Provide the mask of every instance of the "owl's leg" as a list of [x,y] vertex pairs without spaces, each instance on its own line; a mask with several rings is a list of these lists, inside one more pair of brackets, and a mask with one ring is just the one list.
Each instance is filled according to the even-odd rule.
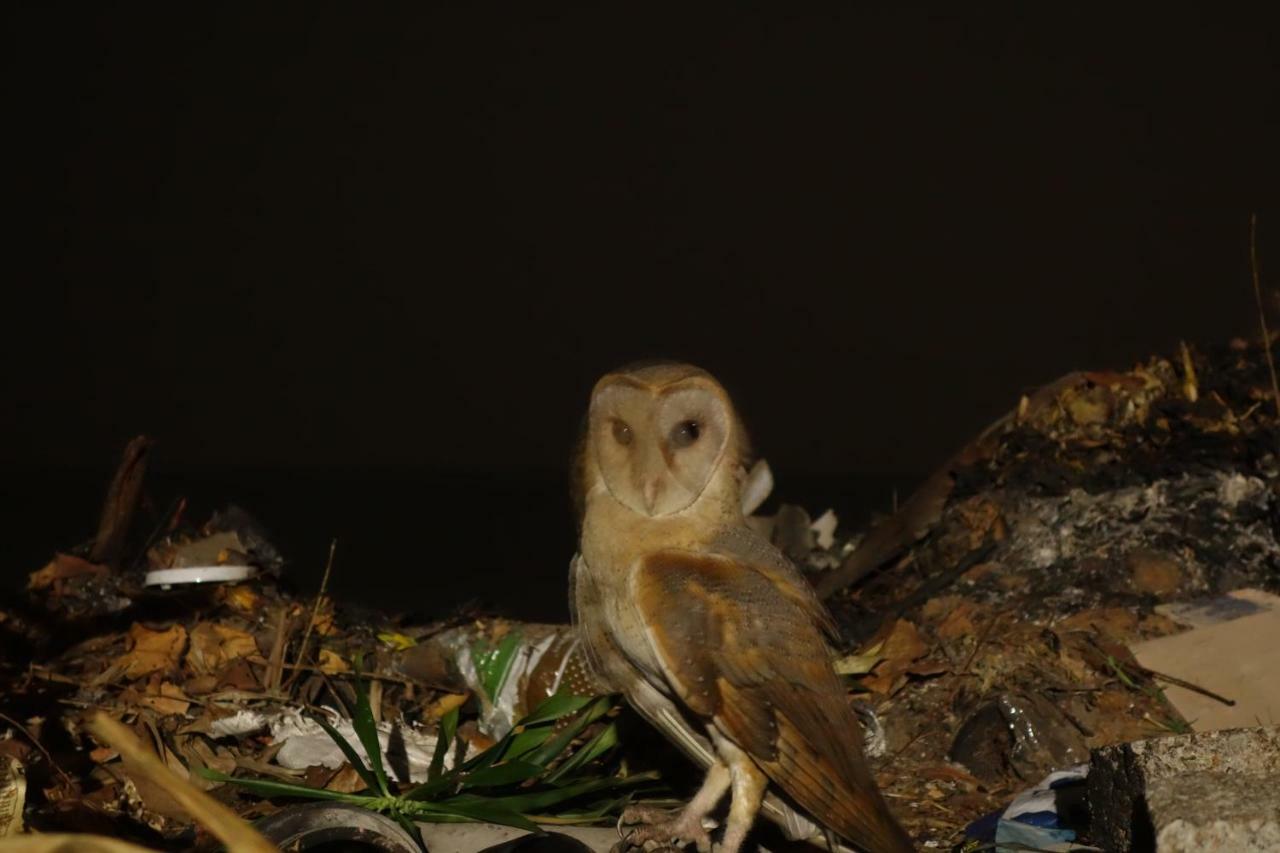
[[726,828],[716,853],[738,853],[759,812],[768,780],[765,775],[745,752],[712,730],[712,738],[717,751],[726,763],[731,777],[732,797]]
[[668,811],[651,807],[636,806],[625,809],[618,826],[640,824],[624,835],[621,847],[636,848],[695,845],[699,853],[709,853],[711,846],[709,833],[703,822],[731,786],[730,768],[718,762],[710,767],[699,790],[686,806],[673,817]]

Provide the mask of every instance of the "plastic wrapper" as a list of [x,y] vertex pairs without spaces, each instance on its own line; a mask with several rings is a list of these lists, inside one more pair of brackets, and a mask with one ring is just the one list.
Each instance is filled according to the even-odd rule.
[[421,644],[401,653],[396,664],[401,674],[446,689],[471,691],[480,703],[479,728],[485,735],[498,739],[507,733],[512,725],[560,689],[580,695],[598,695],[607,692],[592,674],[579,641],[571,626],[494,620],[477,622],[435,634]]

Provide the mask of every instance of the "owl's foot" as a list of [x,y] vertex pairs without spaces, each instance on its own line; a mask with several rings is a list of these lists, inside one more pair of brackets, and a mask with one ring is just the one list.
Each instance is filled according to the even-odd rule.
[[[715,827],[714,821],[709,821],[706,816],[688,808],[672,811],[646,806],[630,806],[623,811],[618,823],[618,829],[621,840],[614,847],[610,853],[630,853],[637,850],[653,853],[661,851],[676,851],[694,844],[699,853],[710,853],[712,846],[709,829]],[[703,822],[710,823],[710,828]]]

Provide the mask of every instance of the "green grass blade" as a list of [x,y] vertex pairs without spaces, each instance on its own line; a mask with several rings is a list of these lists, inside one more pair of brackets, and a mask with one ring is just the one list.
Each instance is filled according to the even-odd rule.
[[470,788],[493,787],[516,784],[538,776],[545,772],[545,768],[540,765],[517,760],[512,760],[480,769],[461,778],[460,788],[464,790]]
[[527,815],[536,822],[545,823],[579,825],[600,822],[610,815],[618,813],[630,803],[633,798],[633,791],[622,796],[594,801],[582,807],[563,811],[553,814],[539,814]]
[[236,785],[265,797],[275,797],[284,796],[345,802],[363,805],[375,801],[375,798],[326,790],[307,786],[275,781],[234,777],[208,768],[198,768],[198,773],[206,779]]
[[590,793],[629,787],[658,778],[658,773],[643,773],[624,778],[612,777],[588,780],[542,791],[537,791],[500,797],[477,798],[473,795],[462,795],[453,799],[451,803],[468,798],[483,799],[491,803],[521,814],[534,813]]
[[449,773],[415,786],[403,794],[401,798],[408,801],[428,801],[436,798],[448,790],[450,786],[456,783],[456,773]]
[[352,720],[353,727],[366,752],[376,783],[376,789],[384,796],[389,796],[388,780],[382,761],[382,752],[378,736],[377,724],[374,718],[366,687],[359,675],[359,661],[357,661],[357,676],[354,680],[357,696],[357,701]]
[[441,719],[437,734],[437,741],[430,764],[428,772],[428,781],[433,780],[439,777],[443,771],[444,761],[449,750],[453,748],[459,716],[459,709],[455,707],[445,714]]
[[589,705],[559,733],[541,746],[529,753],[524,760],[545,766],[564,751],[585,728],[610,710],[613,702],[607,697],[601,697]]
[[350,742],[331,724],[321,714],[312,717],[326,732],[340,749],[345,757],[362,781],[371,792],[378,791],[379,787],[376,777],[360,757]]
[[536,725],[525,729],[518,727],[511,732],[503,745],[501,755],[503,759],[512,760],[521,759],[530,752],[543,744],[554,733],[551,725]]
[[492,746],[464,762],[459,769],[460,772],[472,772],[492,765],[504,757],[507,750],[513,739],[518,736],[517,729],[513,729]]
[[413,820],[399,809],[394,809],[391,815],[412,839],[422,853],[430,853],[421,834],[421,830]]
[[471,797],[466,799],[457,798],[431,803],[414,803],[411,808],[405,808],[406,813],[430,821],[435,815],[446,815],[456,818],[460,817],[469,820],[490,822],[541,833],[538,825],[522,815],[488,799]]
[[576,695],[562,690],[557,692],[541,703],[527,716],[520,721],[520,725],[531,726],[537,723],[556,720],[580,709],[593,701],[596,697]]
[[618,744],[618,738],[616,724],[610,723],[609,725],[562,763],[546,780],[549,784],[555,784],[575,773],[580,769],[606,753]]

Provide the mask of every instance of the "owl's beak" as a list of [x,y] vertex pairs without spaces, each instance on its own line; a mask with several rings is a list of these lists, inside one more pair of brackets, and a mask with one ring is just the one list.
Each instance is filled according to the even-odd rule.
[[657,478],[653,478],[645,482],[642,489],[642,495],[647,512],[652,516],[661,488],[661,481]]

